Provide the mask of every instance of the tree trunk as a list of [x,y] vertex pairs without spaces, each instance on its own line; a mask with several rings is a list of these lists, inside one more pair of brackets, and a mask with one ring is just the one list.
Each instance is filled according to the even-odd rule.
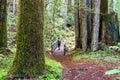
[[103,42],[105,42],[106,28],[106,21],[102,18],[108,14],[108,0],[101,0],[100,11],[101,12],[100,15],[100,26],[101,24],[100,31],[100,40]]
[[100,40],[102,40],[102,42],[104,42],[108,45],[113,45],[118,42],[119,30],[118,22],[117,18],[117,14],[113,11],[113,0],[110,1],[110,6],[109,15],[108,12],[108,0],[101,0],[101,8],[100,12],[101,10],[100,20],[101,18],[101,24],[100,22],[101,26],[100,30],[101,28],[100,33],[101,33]]
[[80,27],[79,14],[79,0],[75,0],[75,10],[74,8],[75,12],[74,14],[75,24],[75,48],[81,48],[82,47],[81,44],[80,31],[81,31]]
[[92,31],[92,0],[87,0],[88,13],[87,16],[87,37],[88,41],[87,39],[88,48],[90,49],[91,48],[90,45],[91,47],[91,43],[92,33],[91,35]]
[[20,6],[19,20],[18,24],[17,41],[17,49],[15,57],[11,68],[8,74],[14,76],[12,77],[17,77],[21,78],[26,77],[35,77],[41,74],[42,72],[45,68],[44,50],[43,30],[44,28],[44,0],[20,0],[19,4]]
[[67,7],[67,11],[68,13],[71,12],[71,8],[72,4],[71,2],[73,1],[69,0],[68,0]]
[[85,8],[86,8],[86,0],[81,0],[80,5],[80,24],[81,32],[80,30],[81,38],[82,43],[81,41],[82,45],[82,48],[85,52],[87,48],[87,12]]
[[100,0],[93,0],[94,4],[93,2],[93,12],[94,10],[93,17],[93,31],[92,40],[91,49],[92,51],[96,51],[98,48],[99,34],[99,30],[100,16]]
[[16,12],[16,0],[13,0],[12,7],[12,11],[14,15]]
[[104,15],[108,14],[108,0],[100,0],[101,3],[100,8],[100,14]]
[[55,19],[56,7],[56,0],[53,0],[54,4],[53,9],[53,18],[52,16],[53,24],[53,28],[55,28],[55,23],[56,19]]
[[68,0],[64,0],[65,3],[64,8],[65,9],[64,12],[64,20],[63,29],[66,30],[67,22],[67,8]]
[[7,18],[7,0],[0,0],[0,48],[6,48],[7,46],[7,24],[6,26]]

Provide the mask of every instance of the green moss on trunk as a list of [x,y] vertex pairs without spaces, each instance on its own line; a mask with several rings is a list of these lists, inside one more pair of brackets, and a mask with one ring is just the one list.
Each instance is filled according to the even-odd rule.
[[9,74],[11,74],[15,77],[24,77],[28,76],[30,77],[34,77],[41,74],[45,67],[44,54],[44,42],[43,38],[44,20],[44,0],[20,0],[19,4],[20,6],[19,20],[18,24],[17,41],[17,49],[16,54],[14,59],[13,64],[9,72]]
[[7,28],[6,24],[7,20],[7,9],[6,4],[7,6],[7,0],[0,0],[0,48],[6,48],[7,46]]

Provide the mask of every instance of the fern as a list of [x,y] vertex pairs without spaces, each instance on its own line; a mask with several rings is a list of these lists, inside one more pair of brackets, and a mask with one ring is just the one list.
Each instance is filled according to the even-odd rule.
[[105,74],[107,75],[111,75],[120,73],[120,67],[115,69],[107,71],[106,72]]

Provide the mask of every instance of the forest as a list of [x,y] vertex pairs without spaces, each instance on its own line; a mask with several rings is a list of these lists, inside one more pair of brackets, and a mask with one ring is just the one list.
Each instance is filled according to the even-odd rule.
[[120,0],[0,0],[0,80],[120,80],[120,10],[119,8],[120,4]]

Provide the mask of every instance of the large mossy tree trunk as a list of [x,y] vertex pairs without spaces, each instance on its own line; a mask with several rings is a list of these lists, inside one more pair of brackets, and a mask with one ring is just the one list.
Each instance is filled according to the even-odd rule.
[[44,0],[20,0],[19,5],[20,5],[19,20],[18,24],[17,39],[17,49],[16,53],[12,66],[9,71],[8,75],[12,75],[14,77],[21,77],[19,78],[26,77],[35,77],[41,74],[42,72],[45,68],[44,50],[43,30],[44,28]]
[[92,27],[93,25],[93,29],[92,33],[93,31],[92,36],[91,49],[93,51],[99,50],[98,49],[99,35],[99,28],[100,24],[99,26],[100,20],[100,0],[93,0],[94,3],[92,3],[93,15],[93,20]]
[[86,8],[86,0],[81,0],[80,5],[80,13],[79,11],[80,15],[80,30],[81,28],[80,32],[81,36],[79,37],[81,37],[82,49],[84,51],[86,51],[87,47],[87,15],[86,11],[87,13]]
[[6,48],[7,46],[7,24],[6,26],[7,18],[7,0],[0,0],[0,50],[2,48]]
[[80,22],[79,18],[80,20],[79,16],[80,17],[79,13],[79,9],[80,3],[79,5],[80,1],[79,0],[75,0],[74,7],[75,5],[75,10],[74,8],[75,12],[74,14],[75,26],[75,49],[80,48],[82,48],[81,40],[80,35],[80,30],[81,32],[80,26]]

